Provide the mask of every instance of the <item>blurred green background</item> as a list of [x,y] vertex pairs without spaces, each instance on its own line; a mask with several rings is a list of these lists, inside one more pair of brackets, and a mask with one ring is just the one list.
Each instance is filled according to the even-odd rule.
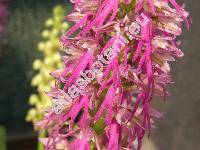
[[[63,4],[69,12],[70,8],[69,2],[66,0],[10,0],[8,5],[9,13],[7,25],[7,35],[5,41],[4,48],[0,57],[0,125],[3,125],[6,129],[7,149],[14,150],[27,150],[36,149],[36,134],[33,132],[31,123],[25,122],[25,118],[28,108],[29,110],[28,99],[30,94],[37,90],[30,86],[30,81],[35,73],[32,69],[32,63],[35,58],[42,57],[40,53],[37,50],[37,45],[41,38],[41,32],[44,28],[44,21],[51,16],[53,7],[57,4]],[[181,0],[186,3],[186,7],[191,13],[193,22],[189,33],[184,27],[184,33],[182,37],[182,48],[185,53],[185,57],[172,65],[173,79],[177,82],[168,89],[174,94],[166,103],[157,101],[155,105],[159,105],[161,110],[165,113],[164,118],[157,121],[157,129],[153,130],[151,137],[158,150],[195,150],[200,149],[200,91],[200,84],[199,80],[200,74],[200,32],[199,25],[200,21],[199,17],[200,9],[200,2],[196,0]],[[0,135],[5,134],[3,131]]]
[[[44,28],[44,24],[46,19],[52,16],[52,12],[54,5],[61,4],[66,7],[67,10],[69,10],[69,2],[65,0],[9,0],[8,5],[9,14],[6,28],[7,32],[6,38],[4,40],[4,44],[3,49],[1,53],[0,60],[0,67],[1,65],[0,74],[0,125],[2,125],[6,128],[8,144],[8,149],[23,149],[24,145],[30,145],[24,141],[24,143],[18,145],[17,142],[22,141],[29,138],[31,139],[35,137],[35,134],[33,133],[32,124],[25,122],[25,118],[27,111],[30,107],[28,101],[30,94],[35,92],[37,90],[30,86],[30,82],[35,73],[32,68],[33,59],[42,57],[41,53],[38,52],[37,49],[38,42],[41,41],[41,33]],[[18,146],[13,146],[13,143]],[[28,147],[24,148],[28,150]]]

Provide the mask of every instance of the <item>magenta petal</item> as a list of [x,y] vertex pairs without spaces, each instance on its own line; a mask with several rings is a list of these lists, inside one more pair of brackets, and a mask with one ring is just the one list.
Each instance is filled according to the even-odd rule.
[[95,116],[94,119],[96,122],[98,120],[103,112],[107,107],[109,104],[113,102],[115,94],[115,90],[114,90],[113,86],[111,86],[108,91],[102,104]]

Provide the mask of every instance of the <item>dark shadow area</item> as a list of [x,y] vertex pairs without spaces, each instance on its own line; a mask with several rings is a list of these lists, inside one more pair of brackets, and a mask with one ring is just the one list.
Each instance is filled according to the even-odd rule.
[[166,103],[162,103],[163,111],[165,113],[164,118],[159,120],[157,123],[157,127],[154,131],[153,138],[159,150],[196,150],[200,148],[200,108],[199,110],[200,102],[200,91],[199,93],[200,85],[199,79],[200,75],[200,54],[199,50],[200,46],[200,32],[199,25],[200,21],[199,17],[200,9],[199,1],[195,0],[182,0],[182,2],[185,2],[187,10],[189,11],[192,18],[192,22],[189,32],[184,28],[184,33],[181,38],[182,43],[181,48],[184,51],[185,55],[184,57],[174,64],[172,66],[173,78],[175,82],[170,89],[172,96]]

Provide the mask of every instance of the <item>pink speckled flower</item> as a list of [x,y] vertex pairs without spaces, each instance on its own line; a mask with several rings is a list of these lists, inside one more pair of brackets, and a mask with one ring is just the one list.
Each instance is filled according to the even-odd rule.
[[[71,1],[74,5],[73,12],[66,17],[75,23],[60,40],[65,48],[65,54],[63,58],[65,64],[64,68],[54,72],[52,74],[57,80],[56,85],[51,92],[46,93],[51,97],[53,101],[65,101],[61,107],[56,105],[59,109],[59,114],[52,111],[53,107],[47,113],[45,117],[38,125],[41,129],[47,128],[49,132],[49,139],[41,139],[48,149],[55,149],[60,146],[67,149],[77,150],[102,149],[114,150],[123,149],[140,149],[145,133],[149,134],[151,130],[155,126],[153,119],[162,117],[162,113],[153,108],[151,104],[154,97],[162,97],[166,98],[170,93],[166,90],[166,86],[171,83],[170,69],[169,62],[183,56],[182,51],[178,48],[179,44],[176,39],[182,32],[182,23],[185,21],[189,29],[189,24],[187,20],[188,14],[184,9],[173,0],[75,0]],[[136,34],[131,35],[127,29],[134,28],[132,25],[136,20],[141,26]],[[98,64],[96,70],[95,75],[87,70],[94,70],[94,64]],[[142,24],[142,17],[150,20]],[[112,47],[112,53],[108,53],[109,47]],[[88,73],[86,78],[84,72]],[[122,43],[115,43],[117,41]]]

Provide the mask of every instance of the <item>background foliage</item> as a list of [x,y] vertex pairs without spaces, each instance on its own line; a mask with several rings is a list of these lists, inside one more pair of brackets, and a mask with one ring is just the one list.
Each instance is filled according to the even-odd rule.
[[[4,124],[10,130],[8,131],[17,132],[23,130],[28,130],[31,126],[26,123],[24,119],[29,106],[27,101],[30,94],[37,90],[30,86],[30,81],[33,76],[36,72],[32,70],[32,63],[35,58],[41,58],[42,55],[37,51],[37,44],[41,39],[41,33],[44,27],[44,21],[52,15],[52,11],[53,7],[57,4],[63,4],[64,0],[54,0],[56,1],[48,0],[16,0],[9,3],[9,8],[10,14],[8,19],[7,28],[7,35],[6,44],[2,55],[0,59],[0,67],[1,65],[0,74],[0,117],[0,124]],[[69,7],[65,9],[69,10]]]

